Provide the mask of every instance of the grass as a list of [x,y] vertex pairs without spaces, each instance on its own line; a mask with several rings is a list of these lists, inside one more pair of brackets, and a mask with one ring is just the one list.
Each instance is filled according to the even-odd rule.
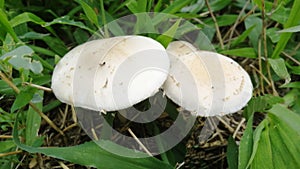
[[[299,23],[300,1],[286,0],[269,1],[221,0],[176,0],[172,1],[158,0],[95,1],[91,0],[36,1],[0,0],[0,128],[0,168],[35,168],[49,167],[87,168],[91,167],[106,168],[173,168],[183,162],[181,168],[299,168],[300,164],[299,158],[300,148],[297,144],[300,140],[299,124],[300,118],[300,62]],[[203,123],[206,119],[199,117],[190,134],[179,144],[167,152],[152,158],[135,159],[117,156],[100,149],[95,150],[95,145],[79,126],[77,118],[72,108],[59,102],[51,92],[47,91],[42,87],[50,87],[52,72],[56,63],[72,48],[85,42],[92,36],[104,25],[120,17],[141,12],[163,12],[167,14],[173,14],[196,25],[207,38],[199,43],[201,49],[213,49],[238,61],[250,74],[254,87],[253,98],[242,111],[222,118],[213,135],[204,143],[199,141],[199,131],[205,127]],[[162,131],[173,122],[172,117],[177,115],[176,109],[170,102],[165,115],[149,126],[133,124],[128,124],[132,128],[140,127],[147,130],[156,132]],[[165,46],[171,41],[170,37],[180,26],[177,21],[170,29],[165,30],[166,34],[161,36],[147,35],[159,41]],[[122,128],[122,120],[115,116],[110,116],[111,122],[117,123],[116,128]],[[110,27],[104,27],[103,34],[98,35],[105,37],[109,36]],[[116,149],[120,148],[109,142],[100,142]],[[112,31],[119,35],[123,32],[116,29]],[[138,134],[150,134],[146,132],[132,131]],[[140,29],[134,31],[139,31],[146,22],[141,22]],[[160,17],[152,21],[159,23]],[[149,19],[142,15],[140,19]],[[214,117],[210,119],[214,125]],[[120,151],[129,151],[121,148]]]

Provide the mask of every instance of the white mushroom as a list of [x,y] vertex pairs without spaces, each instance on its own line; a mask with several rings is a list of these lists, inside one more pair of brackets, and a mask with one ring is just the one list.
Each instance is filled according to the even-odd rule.
[[252,96],[253,87],[249,76],[245,70],[236,62],[230,58],[214,52],[197,50],[194,46],[187,42],[181,41],[176,41],[169,44],[167,50],[171,62],[169,75],[163,86],[164,91],[169,98],[184,109],[193,112],[198,116],[208,116],[223,115],[235,112],[241,109],[245,106]]
[[55,67],[52,78],[52,88],[54,93],[59,100],[65,103],[80,107],[98,111],[100,110],[109,111],[124,109],[129,107],[155,94],[166,80],[169,69],[169,59],[166,51],[162,45],[153,39],[141,36],[121,36],[117,37],[91,41],[76,47],[66,54]]

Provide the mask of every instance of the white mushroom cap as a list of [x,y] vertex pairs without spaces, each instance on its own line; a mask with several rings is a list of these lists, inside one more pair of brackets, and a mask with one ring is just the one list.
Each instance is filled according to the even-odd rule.
[[199,51],[188,42],[180,41],[176,41],[169,44],[167,51],[171,62],[169,75],[163,86],[164,91],[169,98],[184,109],[193,112],[198,116],[208,116],[223,115],[236,112],[245,106],[252,96],[253,87],[249,76],[245,70],[236,62],[230,58],[214,52],[206,51]]
[[91,41],[76,47],[66,54],[55,67],[52,78],[52,88],[54,93],[59,100],[65,103],[80,107],[98,111],[100,110],[109,111],[113,111],[127,108],[155,94],[166,80],[169,69],[169,59],[166,51],[162,45],[153,39],[141,36],[121,36],[117,37]]

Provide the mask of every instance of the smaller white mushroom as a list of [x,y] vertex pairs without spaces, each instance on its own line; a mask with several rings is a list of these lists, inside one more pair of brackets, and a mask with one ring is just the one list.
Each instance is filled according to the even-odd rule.
[[121,36],[117,37],[91,41],[76,47],[66,54],[55,67],[52,78],[52,88],[54,93],[59,100],[65,103],[80,107],[98,111],[113,111],[127,108],[155,94],[166,80],[169,69],[169,59],[165,48],[159,43],[153,39],[141,36]]
[[248,73],[236,62],[230,58],[214,52],[197,50],[192,44],[182,41],[176,41],[169,44],[167,51],[171,62],[169,75],[163,86],[164,91],[169,98],[184,109],[193,112],[198,116],[207,116],[224,115],[229,113],[233,113],[241,109],[245,106],[252,96],[253,87]]

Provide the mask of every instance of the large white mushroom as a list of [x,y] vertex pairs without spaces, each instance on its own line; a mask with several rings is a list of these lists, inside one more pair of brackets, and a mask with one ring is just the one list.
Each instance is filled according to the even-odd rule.
[[236,62],[230,58],[214,52],[197,50],[192,44],[184,41],[176,41],[169,44],[167,51],[171,62],[169,75],[163,86],[164,91],[169,98],[184,109],[193,112],[198,116],[208,116],[223,115],[235,112],[241,109],[245,106],[252,96],[253,87],[249,76],[245,70]]
[[110,38],[90,41],[74,48],[63,57],[55,67],[52,78],[52,88],[54,93],[59,100],[65,103],[80,107],[98,111],[102,110],[107,111],[113,111],[127,108],[155,94],[166,80],[169,69],[169,59],[165,48],[159,43],[153,39],[141,36],[121,36]]

